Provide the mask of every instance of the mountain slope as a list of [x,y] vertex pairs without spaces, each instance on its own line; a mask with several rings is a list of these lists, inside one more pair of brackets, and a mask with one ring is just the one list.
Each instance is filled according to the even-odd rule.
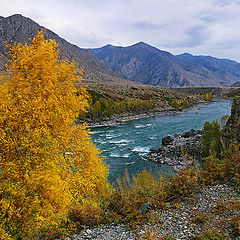
[[[175,56],[166,51],[162,51],[145,43],[141,42],[128,47],[117,47],[108,45],[101,48],[89,49],[95,55],[105,64],[118,74],[126,79],[151,85],[157,85],[166,87],[201,86],[228,86],[240,79],[240,75],[237,74],[238,70],[232,74],[230,70],[227,72],[221,72],[220,70],[221,66],[219,66],[219,71],[214,71],[210,68],[208,68],[201,64],[189,61],[184,61],[181,57]],[[232,62],[229,60],[225,60],[227,61]]]
[[[84,49],[82,49],[68,42],[50,30],[46,29],[45,34],[45,39],[55,39],[59,45],[60,49],[60,57],[75,61],[78,66],[83,66],[85,73],[84,78],[88,81],[125,81],[119,77],[119,76],[106,66],[90,52]],[[8,57],[5,53],[5,43],[16,42],[24,43],[28,43],[30,38],[32,39],[37,33],[44,28],[29,18],[24,17],[20,14],[16,14],[9,17],[0,17],[0,70],[3,70],[6,63]]]
[[219,59],[214,57],[208,56],[201,56],[203,55],[198,56],[194,56],[188,53],[186,53],[175,56],[179,59],[187,63],[200,65],[209,70],[217,74],[219,74],[227,78],[231,78],[237,77],[235,78],[240,78],[240,63],[237,62],[232,60],[224,59]]
[[232,87],[240,87],[240,81],[236,82],[235,83],[230,86]]

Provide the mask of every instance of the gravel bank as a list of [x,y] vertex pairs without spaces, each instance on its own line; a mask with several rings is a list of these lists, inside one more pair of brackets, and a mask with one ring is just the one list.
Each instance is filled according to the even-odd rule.
[[[160,224],[152,226],[151,227],[156,234],[156,236],[163,236],[167,234],[171,235],[176,239],[194,239],[193,237],[198,234],[202,232],[207,227],[211,227],[215,229],[225,229],[227,232],[227,225],[219,225],[224,221],[229,220],[234,217],[240,217],[240,211],[236,209],[232,209],[221,211],[221,205],[223,209],[223,203],[227,206],[231,205],[229,201],[234,200],[240,201],[240,195],[230,186],[226,184],[218,185],[204,189],[200,192],[193,195],[193,197],[185,201],[175,204],[171,204],[166,210],[162,211],[153,211],[153,214],[160,214]],[[236,238],[226,237],[226,239],[234,239]]]
[[[78,234],[76,234],[70,238],[66,238],[65,240],[73,240],[96,239],[102,240],[105,239],[120,239],[124,240],[139,239],[144,239],[144,235],[149,231],[153,233],[155,237],[162,237],[170,233],[173,239],[194,239],[194,236],[202,232],[206,226],[228,230],[228,225],[220,225],[224,220],[228,220],[234,217],[240,217],[240,209],[228,208],[221,212],[221,207],[224,203],[227,207],[231,205],[231,200],[235,200],[240,201],[240,196],[233,187],[227,184],[220,184],[218,185],[206,188],[195,194],[192,197],[178,203],[172,203],[164,210],[152,210],[151,213],[156,219],[153,224],[148,224],[137,233],[127,230],[126,225],[119,225],[117,226],[112,224],[104,225],[94,228],[84,230]],[[206,216],[206,219],[202,222],[200,216]],[[226,237],[226,239],[235,239],[237,238]]]
[[151,117],[163,115],[174,114],[178,113],[185,112],[188,110],[186,109],[180,109],[178,110],[171,108],[168,109],[151,111],[145,113],[137,114],[126,113],[119,115],[113,116],[110,118],[106,118],[105,120],[88,122],[87,125],[88,128],[102,127],[111,126],[115,126],[124,124],[129,121],[138,120]]

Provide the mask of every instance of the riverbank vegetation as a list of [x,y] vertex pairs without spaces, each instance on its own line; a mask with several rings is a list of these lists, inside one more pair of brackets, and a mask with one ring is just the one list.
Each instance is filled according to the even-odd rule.
[[[156,93],[151,89],[147,90],[146,88],[140,87],[133,87],[123,92],[117,94],[113,93],[106,93],[105,91],[101,92],[95,89],[89,89],[88,92],[90,96],[89,101],[89,106],[86,112],[81,112],[78,117],[78,120],[84,120],[88,121],[90,120],[97,121],[111,118],[115,116],[120,116],[123,114],[136,114],[145,113],[150,111],[165,110],[175,108],[171,103],[174,101],[184,101],[183,96],[178,96],[175,94],[169,94],[167,90],[164,94],[161,89]],[[185,107],[188,105],[184,105]],[[151,93],[154,92],[154,94]]]
[[88,111],[84,113],[80,113],[79,118],[80,119],[102,119],[107,117],[111,117],[113,115],[125,113],[139,113],[151,110],[152,109],[156,108],[156,104],[155,103],[150,101],[151,100],[131,99],[126,99],[118,101],[115,101],[109,98],[105,98],[101,97],[100,98],[94,101],[90,101],[90,105]]
[[[214,96],[211,93],[197,94],[193,96],[177,96],[177,94],[168,96],[166,96],[166,92],[164,95],[159,95],[155,94],[155,98],[152,96],[147,97],[147,95],[144,95],[144,99],[141,95],[133,94],[131,90],[130,96],[123,97],[122,95],[119,99],[119,95],[117,98],[105,93],[100,93],[96,91],[89,89],[88,92],[90,96],[89,102],[89,106],[86,112],[81,112],[78,117],[78,120],[90,120],[97,121],[105,119],[109,119],[115,116],[120,116],[127,113],[130,114],[136,114],[145,113],[151,111],[155,111],[171,109],[181,109],[186,108],[200,101],[211,101]],[[139,88],[135,87],[131,88],[135,90]]]
[[184,108],[189,106],[200,101],[206,101],[208,102],[212,100],[215,96],[210,93],[204,93],[200,94],[194,94],[193,96],[189,96],[185,98],[179,99],[172,99],[168,101],[169,105],[177,109]]
[[216,95],[213,95],[211,92],[207,93],[209,92],[205,93],[201,93],[203,94],[197,93],[199,94],[194,94],[194,97],[207,101],[210,101],[214,98],[212,97],[216,97]]

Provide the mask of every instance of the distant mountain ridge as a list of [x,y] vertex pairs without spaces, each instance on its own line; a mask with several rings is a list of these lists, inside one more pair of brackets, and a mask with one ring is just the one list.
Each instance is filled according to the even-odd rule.
[[[85,72],[84,79],[88,81],[125,81],[121,78],[109,68],[102,63],[101,61],[88,51],[70,43],[60,37],[55,33],[50,30],[46,29],[45,34],[45,39],[55,39],[59,45],[61,58],[66,58],[70,60],[74,60],[78,66],[83,66]],[[0,70],[4,70],[8,57],[5,53],[5,46],[6,42],[8,43],[12,42],[29,43],[29,38],[32,39],[38,32],[44,28],[29,18],[23,16],[19,14],[17,14],[7,17],[0,17]]]
[[[235,83],[240,81],[240,63],[231,60],[214,58],[209,56],[194,56],[188,53],[175,56],[168,52],[160,50],[143,42],[138,43],[128,47],[119,47],[108,45],[101,48],[89,49],[82,49],[68,42],[50,30],[46,29],[45,36],[47,39],[52,38],[59,44],[60,52],[60,57],[75,61],[78,66],[83,66],[85,72],[84,77],[84,81],[89,82],[103,82],[124,83],[131,84],[124,79],[132,80],[137,83],[141,83],[156,86],[170,87],[221,86],[230,86]],[[12,42],[28,43],[37,33],[44,28],[32,20],[19,14],[16,14],[9,17],[0,17],[0,71],[5,69],[5,65],[9,57],[5,52],[5,42]]]
[[240,64],[231,60],[221,59],[205,56],[194,56],[187,53],[175,56],[168,52],[160,50],[143,42],[138,43],[128,47],[120,47],[109,45],[100,48],[88,49],[94,54],[105,64],[118,74],[126,79],[151,85],[169,87],[184,87],[207,86],[205,87],[214,86],[230,86],[235,82],[240,80]]
[[230,86],[232,87],[240,87],[240,81],[236,82],[235,83]]
[[184,54],[177,55],[176,57],[185,62],[196,64],[198,64],[213,72],[221,74],[231,74],[239,78],[240,78],[240,63],[237,62],[232,60],[226,59],[220,59],[210,56],[202,56],[204,55],[196,56],[192,55],[188,53],[184,53]]

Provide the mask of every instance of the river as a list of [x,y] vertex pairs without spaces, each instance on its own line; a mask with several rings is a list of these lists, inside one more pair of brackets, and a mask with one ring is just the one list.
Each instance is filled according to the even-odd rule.
[[151,148],[155,148],[161,146],[161,140],[164,136],[179,133],[192,129],[202,129],[205,121],[221,120],[221,117],[230,113],[232,101],[220,99],[215,99],[213,103],[197,105],[189,110],[189,111],[181,113],[157,116],[139,120],[130,121],[123,125],[94,128],[91,129],[92,134],[92,138],[98,149],[102,151],[101,155],[104,157],[104,160],[109,167],[109,181],[112,182],[119,177],[123,177],[127,168],[129,176],[133,176],[145,169],[149,171],[154,175],[161,173],[164,174],[174,174],[173,168],[167,165],[151,162],[146,160],[146,156]]

